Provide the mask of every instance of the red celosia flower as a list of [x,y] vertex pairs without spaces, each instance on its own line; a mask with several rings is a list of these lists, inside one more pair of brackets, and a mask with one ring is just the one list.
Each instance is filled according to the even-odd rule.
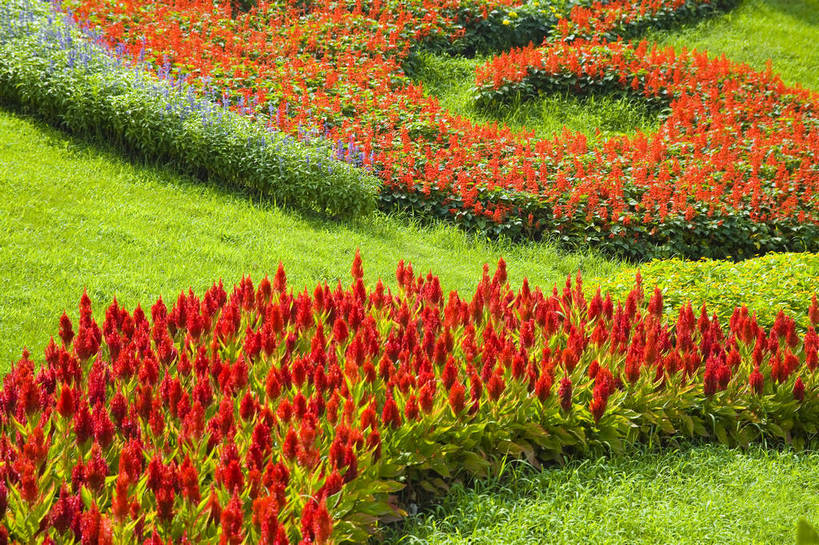
[[456,381],[450,388],[448,398],[450,406],[454,413],[457,415],[463,411],[465,403],[465,388],[460,382]]
[[363,269],[362,260],[360,255],[360,251],[357,247],[355,254],[351,270],[351,274],[354,279],[359,279],[363,278]]
[[59,497],[52,507],[49,513],[48,518],[49,523],[58,533],[63,534],[70,528],[75,519],[81,511],[81,502],[80,498],[70,493],[67,486],[63,484],[60,489]]
[[321,545],[327,543],[332,533],[333,523],[326,506],[326,500],[322,498],[313,516],[313,523],[312,527],[315,537],[316,543]]
[[69,347],[73,338],[75,334],[73,330],[71,321],[67,315],[65,311],[64,311],[60,319],[59,330],[59,335],[62,340],[65,347]]
[[600,420],[605,410],[606,406],[606,400],[596,397],[590,402],[590,411],[596,423]]
[[392,396],[393,395],[388,394],[382,413],[382,422],[385,427],[391,427],[395,429],[399,428],[402,423],[400,412],[395,401]]
[[65,419],[71,418],[74,414],[75,407],[74,396],[74,392],[71,387],[67,385],[63,385],[57,405],[57,411]]
[[102,456],[101,450],[99,444],[94,443],[91,452],[91,458],[86,465],[85,472],[85,479],[90,489],[97,491],[101,490],[105,482],[105,479],[108,474],[108,466],[106,461]]
[[558,391],[558,395],[560,399],[560,405],[564,411],[570,411],[572,404],[572,383],[570,379],[565,375],[561,380],[560,385]]
[[111,507],[113,517],[117,520],[122,521],[129,511],[129,478],[127,474],[121,472],[117,478],[115,491],[112,498]]
[[94,410],[92,418],[92,427],[94,437],[97,443],[104,448],[107,448],[113,440],[114,434],[114,427],[102,403],[98,403]]
[[297,435],[294,429],[290,427],[287,432],[284,443],[282,449],[282,453],[286,458],[291,460],[295,458],[298,452],[299,444]]
[[793,397],[797,400],[801,402],[804,400],[805,394],[805,387],[801,377],[797,377],[793,387]]
[[505,384],[503,379],[497,372],[493,372],[487,384],[487,390],[490,400],[497,401],[500,397],[505,388]]
[[171,487],[164,486],[155,491],[155,495],[157,506],[157,518],[164,524],[169,524],[172,520],[174,516],[174,510],[173,512],[175,497],[174,489]]
[[36,469],[31,461],[25,457],[21,457],[14,461],[14,469],[17,473],[19,477],[20,494],[23,499],[30,504],[34,503],[39,498],[38,477],[37,479]]
[[749,383],[754,393],[758,394],[762,394],[764,387],[764,379],[760,371],[758,366],[755,366],[749,378]]
[[220,545],[239,545],[242,541],[244,537],[243,529],[244,515],[241,501],[235,489],[233,495],[224,510],[222,510],[220,520],[221,524],[220,528],[221,532]]
[[553,380],[551,376],[548,372],[543,372],[539,378],[536,383],[535,389],[535,393],[541,402],[541,403],[545,403],[550,395]]
[[205,511],[208,515],[208,521],[214,523],[221,519],[222,509],[217,496],[215,489],[211,485],[211,490],[205,507]]
[[80,525],[81,545],[112,545],[112,529],[110,521],[105,517],[101,515],[96,504],[93,504],[91,509],[80,515]]

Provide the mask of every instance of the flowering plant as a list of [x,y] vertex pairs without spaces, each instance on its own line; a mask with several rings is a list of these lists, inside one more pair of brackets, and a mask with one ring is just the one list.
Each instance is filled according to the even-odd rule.
[[172,78],[169,70],[160,70],[159,79],[145,71],[144,66],[131,66],[120,50],[108,51],[90,31],[82,32],[70,18],[46,3],[27,0],[11,0],[0,4],[0,103],[34,114],[52,124],[78,134],[97,137],[143,159],[158,160],[199,177],[219,180],[272,197],[279,204],[345,217],[368,213],[376,206],[377,181],[370,173],[355,167],[355,160],[336,157],[323,140],[309,134],[289,135],[257,123],[220,105],[197,96],[184,79]]
[[766,438],[802,446],[815,442],[819,412],[816,376],[819,310],[815,295],[809,311],[811,326],[800,336],[793,320],[783,315],[766,331],[744,307],[724,326],[703,307],[697,316],[689,304],[682,307],[675,323],[664,320],[661,292],[645,295],[639,278],[624,302],[598,292],[587,301],[580,277],[546,293],[525,283],[517,292],[510,289],[502,259],[493,275],[486,269],[471,299],[444,293],[436,276],[415,274],[411,265],[399,262],[394,293],[379,282],[367,289],[361,258],[355,255],[350,286],[318,284],[313,292],[288,290],[284,268],[255,285],[246,277],[229,293],[216,283],[202,297],[183,291],[170,308],[160,297],[147,316],[140,306],[130,312],[113,300],[99,326],[87,294],[81,298],[78,323],[64,314],[39,366],[26,351],[2,383],[0,406],[0,543],[78,542],[91,545],[117,543],[362,543],[381,521],[403,515],[401,498],[442,490],[453,477],[485,475],[506,456],[524,457],[535,463],[584,453],[617,450],[634,441],[660,441],[677,435],[706,437],[734,445]]
[[[688,52],[678,56],[649,47],[600,42],[633,35],[643,28],[703,15],[733,5],[730,0],[619,0],[615,2],[528,4],[518,7],[508,0],[425,2],[262,2],[245,12],[230,9],[228,4],[201,0],[170,4],[146,1],[65,0],[76,19],[104,32],[106,41],[134,59],[140,57],[182,73],[202,93],[293,135],[312,130],[332,143],[336,155],[372,168],[382,181],[380,197],[382,207],[409,207],[431,216],[451,219],[467,228],[515,237],[551,238],[568,245],[583,243],[634,259],[673,255],[689,257],[745,257],[770,251],[817,250],[816,185],[816,93],[783,85],[774,74],[757,72],[731,62]],[[592,147],[583,135],[566,133],[546,141],[502,127],[479,125],[449,113],[406,76],[418,47],[470,52],[520,45],[521,36],[538,43],[545,37],[556,40],[543,49],[527,47],[499,57],[478,72],[479,99],[487,101],[563,88],[581,92],[623,90],[672,111],[656,134],[612,138]],[[527,73],[538,62],[562,55],[575,59],[576,67],[558,63],[548,85]],[[697,109],[694,117],[682,115],[688,105]],[[717,115],[714,122],[701,122],[701,115]]]

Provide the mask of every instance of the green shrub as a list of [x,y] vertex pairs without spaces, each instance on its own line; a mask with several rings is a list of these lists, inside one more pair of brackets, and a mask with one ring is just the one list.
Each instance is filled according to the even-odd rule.
[[679,259],[655,260],[637,267],[624,269],[612,277],[595,280],[589,284],[597,285],[598,281],[604,291],[609,290],[624,297],[632,288],[636,271],[640,270],[646,290],[651,289],[656,285],[663,291],[666,314],[675,314],[681,305],[689,299],[697,308],[705,302],[710,313],[716,313],[723,325],[727,324],[735,308],[744,305],[757,314],[758,322],[764,327],[771,327],[779,310],[793,317],[801,327],[806,327],[808,322],[806,311],[813,294],[819,291],[819,253],[773,253],[765,256],[738,262],[715,260],[685,261]]
[[260,123],[197,97],[191,88],[169,76],[160,80],[137,68],[126,65],[101,46],[94,43],[64,17],[51,13],[47,3],[5,2],[0,12],[0,103],[39,117],[51,124],[75,134],[99,138],[134,156],[167,163],[182,171],[253,190],[271,198],[280,205],[312,210],[338,217],[348,217],[369,212],[374,208],[378,182],[372,175],[354,165],[335,159],[330,144],[308,139],[298,141],[293,137],[268,129]]

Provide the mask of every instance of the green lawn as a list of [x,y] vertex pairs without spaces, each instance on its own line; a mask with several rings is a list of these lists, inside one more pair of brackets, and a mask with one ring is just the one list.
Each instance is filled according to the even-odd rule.
[[426,227],[405,218],[378,214],[351,224],[340,224],[280,210],[225,189],[184,178],[166,170],[132,164],[111,153],[9,113],[0,111],[0,278],[0,370],[5,370],[26,345],[40,358],[47,339],[57,331],[57,321],[64,308],[75,317],[80,294],[86,286],[100,316],[114,295],[130,309],[138,302],[152,304],[159,294],[175,299],[180,290],[192,287],[200,292],[221,277],[230,285],[247,273],[257,280],[275,272],[279,260],[284,263],[291,286],[313,288],[318,281],[347,282],[355,248],[361,247],[367,281],[374,283],[379,276],[392,283],[398,259],[412,260],[417,273],[432,271],[440,276],[444,289],[473,290],[485,262],[493,267],[500,255],[507,259],[512,283],[519,283],[525,275],[535,284],[550,286],[580,268],[589,275],[606,275],[621,265],[589,254],[564,255],[545,244],[517,245],[476,240],[448,224]]
[[593,96],[581,98],[568,94],[548,94],[537,99],[507,104],[497,104],[487,108],[477,108],[474,103],[473,91],[476,67],[486,61],[488,57],[472,58],[449,57],[444,55],[424,53],[419,56],[415,77],[421,82],[428,93],[437,97],[444,108],[479,123],[502,123],[515,130],[532,130],[538,138],[547,138],[560,133],[564,126],[572,131],[579,131],[592,138],[634,133],[637,127],[646,132],[654,130],[658,127],[657,117],[640,101],[629,98],[617,98],[609,96]]
[[795,454],[756,447],[744,452],[717,446],[703,446],[661,453],[644,453],[631,457],[569,463],[568,467],[539,470],[513,465],[503,477],[465,487],[457,484],[439,504],[420,506],[424,513],[386,530],[385,542],[390,545],[444,544],[565,545],[593,544],[600,545],[742,545],[794,543],[797,519],[819,520],[819,504],[816,499],[819,488],[819,454]]
[[684,47],[708,51],[714,54],[724,54],[732,60],[744,63],[763,71],[769,58],[774,71],[788,84],[799,84],[819,91],[819,0],[745,0],[739,7],[721,16],[698,23],[670,33],[657,33],[646,38],[680,49]]

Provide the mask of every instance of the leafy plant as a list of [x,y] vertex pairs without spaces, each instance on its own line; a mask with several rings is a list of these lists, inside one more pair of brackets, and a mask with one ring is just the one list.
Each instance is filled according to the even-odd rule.
[[697,308],[704,304],[717,315],[722,323],[728,323],[736,309],[746,306],[754,312],[759,323],[765,327],[771,327],[780,311],[792,316],[803,331],[809,325],[809,318],[804,311],[817,287],[819,276],[819,254],[771,254],[738,262],[727,260],[702,260],[694,262],[678,259],[656,260],[622,270],[609,277],[594,279],[593,284],[620,297],[625,297],[630,290],[636,274],[640,273],[644,284],[650,287],[658,286],[663,292],[666,313],[673,313],[680,306],[689,301]]
[[114,300],[98,326],[87,293],[81,298],[78,324],[64,314],[39,366],[25,353],[4,380],[0,401],[0,539],[24,542],[78,541],[96,545],[133,540],[150,543],[325,543],[364,542],[382,521],[404,516],[401,501],[444,491],[454,479],[500,474],[511,457],[545,464],[572,456],[623,451],[626,445],[698,437],[736,446],[758,441],[789,443],[798,448],[815,445],[819,420],[817,377],[819,305],[814,297],[809,312],[812,325],[800,336],[792,319],[782,316],[766,331],[744,310],[725,329],[703,309],[697,320],[690,305],[681,308],[676,322],[664,320],[661,291],[645,298],[639,281],[623,303],[597,293],[587,301],[580,278],[549,294],[525,284],[516,293],[510,289],[503,260],[491,277],[487,266],[471,300],[452,292],[445,298],[436,276],[415,274],[411,266],[399,261],[395,294],[378,282],[367,290],[360,255],[355,256],[350,287],[318,285],[312,293],[288,291],[284,269],[255,285],[246,277],[228,294],[219,283],[199,297],[188,289],[169,309],[161,297],[150,309],[150,320],[139,306],[131,313]]

